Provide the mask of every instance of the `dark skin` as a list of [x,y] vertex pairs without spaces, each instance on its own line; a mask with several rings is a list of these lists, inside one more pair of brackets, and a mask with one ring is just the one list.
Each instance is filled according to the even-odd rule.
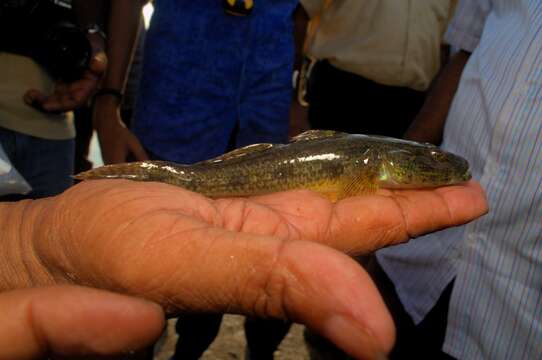
[[431,89],[423,106],[416,118],[412,123],[404,136],[405,139],[421,142],[427,142],[439,145],[442,141],[444,126],[454,97],[457,90],[462,72],[471,54],[465,51],[460,51],[452,56],[449,62],[443,68],[439,75],[433,83]]
[[[106,75],[103,82],[103,87],[121,90],[124,89],[131,61],[141,19],[141,9],[148,1],[120,0],[111,1],[109,23],[110,35],[107,46],[107,53],[110,60]],[[124,162],[131,157],[137,160],[147,160],[148,156],[138,139],[125,125],[120,115],[120,104],[115,97],[108,95],[96,97],[93,118],[93,123],[98,133],[103,159],[106,164]]]
[[[299,5],[294,13],[294,32],[295,54],[294,70],[300,71],[302,65],[304,54],[304,46],[309,18],[309,17],[303,6]],[[289,136],[293,137],[309,129],[310,129],[307,116],[307,108],[302,106],[297,100],[298,91],[297,86],[293,92],[292,104],[290,110],[290,119]]]

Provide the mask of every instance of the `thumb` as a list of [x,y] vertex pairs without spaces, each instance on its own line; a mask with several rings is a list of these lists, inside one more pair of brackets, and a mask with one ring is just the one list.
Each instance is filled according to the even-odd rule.
[[89,66],[89,70],[95,75],[100,76],[104,74],[107,68],[108,60],[107,62],[107,57],[104,51],[100,51],[93,55],[92,59],[90,61]]
[[161,308],[152,303],[139,299],[89,288],[70,286],[23,289],[0,293],[0,359],[36,359],[53,355],[70,356],[93,355],[115,355],[138,350],[153,342],[160,334],[164,326],[164,316]]
[[[137,291],[144,289],[145,296],[159,301],[168,300],[164,305],[173,314],[180,311],[241,313],[261,317],[286,318],[303,324],[326,337],[352,356],[359,359],[372,359],[384,357],[394,343],[395,331],[392,319],[376,287],[366,272],[354,260],[332,248],[306,241],[285,241],[278,238],[231,232],[215,228],[203,228],[188,232],[185,227],[176,227],[178,223],[167,230],[168,235],[153,235],[153,252],[147,252],[145,257],[138,257],[138,269],[122,272],[121,278],[129,274],[132,284],[139,284]],[[143,220],[132,230],[141,236],[149,236],[147,223]],[[148,291],[148,284],[157,284],[157,279],[161,279],[162,286],[154,286]],[[166,217],[177,218],[175,214],[170,212]]]

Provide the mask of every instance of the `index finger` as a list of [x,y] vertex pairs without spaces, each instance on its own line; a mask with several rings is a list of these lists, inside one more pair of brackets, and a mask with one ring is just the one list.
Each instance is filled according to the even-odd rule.
[[[466,184],[427,190],[404,190],[382,191],[378,194],[370,197],[348,199],[337,204],[330,226],[329,237],[321,239],[325,242],[335,241],[334,246],[346,251],[357,253],[362,252],[373,251],[383,247],[394,245],[425,234],[450,227],[461,225],[476,219],[486,213],[488,209],[484,191],[477,182],[472,181]],[[364,229],[371,232],[372,243],[363,243],[365,249],[359,248],[356,243]],[[366,221],[361,221],[364,216]]]
[[89,288],[70,286],[60,286],[23,289],[0,292],[0,314],[2,318],[0,325],[0,359],[29,359],[48,358],[53,355],[75,356],[104,355],[122,354],[139,349],[153,342],[160,334],[164,325],[163,312],[156,304],[140,299]]
[[421,235],[442,229],[467,223],[485,214],[488,209],[484,191],[477,182],[471,181],[464,184],[433,189],[419,190],[381,190],[375,194],[348,198],[326,207],[327,200],[316,197],[309,197],[298,192],[289,192],[259,197],[257,201],[276,210],[288,224],[288,234],[295,237],[300,236],[305,239],[325,243],[337,249],[353,254],[367,253],[383,247],[400,243]]

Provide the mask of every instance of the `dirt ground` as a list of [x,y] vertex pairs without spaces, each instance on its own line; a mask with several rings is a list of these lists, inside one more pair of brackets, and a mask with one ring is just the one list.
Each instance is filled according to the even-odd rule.
[[[226,315],[223,320],[219,335],[204,354],[201,360],[225,360],[244,359],[245,344],[245,340],[243,328],[243,316]],[[282,342],[279,348],[275,353],[275,360],[304,360],[309,359],[308,353],[304,343],[302,334],[303,330],[302,326],[297,324],[292,326],[288,335]],[[168,360],[173,353],[176,340],[174,324],[174,320],[170,320],[168,324],[167,335],[163,338],[155,356],[155,360]]]

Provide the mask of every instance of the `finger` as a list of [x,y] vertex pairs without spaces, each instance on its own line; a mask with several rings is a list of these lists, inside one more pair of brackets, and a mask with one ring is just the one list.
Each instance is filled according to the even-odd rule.
[[256,203],[266,207],[251,206],[245,213],[252,214],[241,220],[246,231],[256,232],[263,228],[258,222],[258,213],[268,207],[274,209],[275,213],[268,214],[269,223],[273,225],[273,219],[280,219],[280,223],[272,228],[279,236],[296,239],[302,237],[308,240],[323,242],[343,251],[357,254],[372,251],[382,247],[403,242],[411,238],[448,227],[460,225],[473,220],[487,212],[487,203],[484,192],[478,183],[472,181],[466,184],[427,190],[382,190],[376,194],[345,199],[333,205],[322,197],[310,196],[304,191],[268,195],[255,198]]
[[91,73],[95,76],[100,77],[104,74],[107,68],[107,57],[105,53],[106,52],[100,51],[94,55],[89,64],[89,69]]
[[60,95],[65,94],[69,92],[69,87],[70,85],[66,83],[61,81],[57,81],[55,84],[55,87],[54,94]]
[[449,227],[461,225],[480,217],[488,211],[487,204],[484,192],[478,183],[473,181],[466,184],[427,190],[409,190],[381,191],[381,195],[365,198],[356,198],[348,199],[337,204],[330,222],[330,230],[327,237],[321,240],[326,243],[331,239],[336,239],[340,242],[338,248],[355,253],[363,252],[352,241],[362,229],[367,227],[373,234],[373,242],[368,244],[373,250],[403,242],[416,237]]
[[23,96],[23,100],[26,104],[35,108],[39,110],[41,110],[41,105],[47,98],[47,96],[41,92],[35,89],[29,89]]
[[140,349],[151,343],[160,335],[164,325],[164,319],[162,309],[154,304],[143,300],[89,288],[77,287],[51,287],[47,288],[34,288],[0,293],[0,359],[32,359],[45,358],[51,355],[75,356],[80,355],[107,355],[121,354]]
[[[284,242],[275,238],[227,232],[221,229],[204,227],[195,223],[193,229],[178,229],[174,226],[159,232],[149,231],[149,224],[144,219],[133,231],[147,239],[145,245],[127,244],[125,261],[135,263],[137,258],[138,268],[122,269],[117,265],[110,269],[111,278],[121,279],[113,288],[127,284],[132,284],[126,291],[144,294],[150,298],[163,303],[172,314],[182,311],[239,313],[262,317],[285,318],[305,324],[329,339],[342,349],[358,358],[373,358],[390,350],[394,340],[394,330],[393,323],[377,290],[363,269],[350,258],[330,248],[318,244],[306,242]],[[154,223],[160,217],[160,223],[172,223],[157,214]]]
[[58,113],[71,110],[77,107],[77,103],[73,100],[65,87],[58,89],[56,89],[54,93],[49,96],[45,95],[39,91],[34,89],[28,91],[23,97],[24,102],[39,111],[50,113]]
[[58,94],[54,95],[48,97],[46,101],[42,105],[44,111],[49,112],[63,112],[72,110],[81,105],[73,99],[70,94]]

